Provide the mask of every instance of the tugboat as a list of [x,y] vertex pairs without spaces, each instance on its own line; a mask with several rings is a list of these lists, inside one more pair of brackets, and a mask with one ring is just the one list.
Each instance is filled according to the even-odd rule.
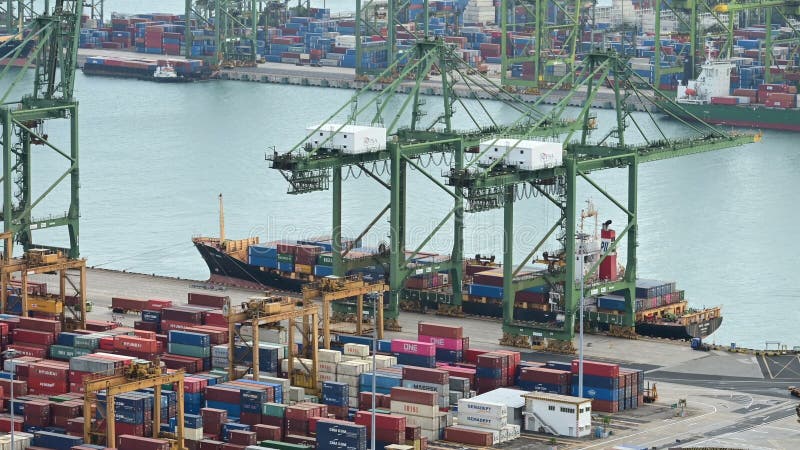
[[168,62],[165,66],[157,66],[154,72],[153,76],[153,80],[157,82],[168,83],[185,82],[190,81],[182,76],[178,75],[174,67]]

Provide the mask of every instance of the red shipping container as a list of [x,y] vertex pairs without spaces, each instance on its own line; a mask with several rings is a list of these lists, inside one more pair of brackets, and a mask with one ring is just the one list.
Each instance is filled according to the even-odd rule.
[[50,403],[45,401],[27,401],[23,407],[23,415],[25,424],[40,427],[47,427],[51,425],[50,412]]
[[270,416],[262,415],[261,420],[262,418],[262,424],[277,427],[283,430],[285,427],[285,422],[283,418]]
[[145,438],[145,437],[126,435],[122,435],[118,437],[118,450],[170,450],[170,445],[169,441],[161,439]]
[[221,310],[211,310],[203,312],[203,324],[208,325],[223,327],[228,327],[227,320]]
[[27,329],[17,328],[12,333],[14,343],[18,343],[23,344],[27,343],[31,344],[48,346],[54,344],[54,337],[53,333],[44,331],[36,331]]
[[603,412],[614,413],[619,411],[619,406],[618,401],[608,401],[593,399],[592,402],[592,411]]
[[433,344],[416,341],[393,339],[391,342],[391,351],[394,353],[399,353],[423,356],[436,356],[436,348]]
[[[381,429],[402,432],[404,432],[406,425],[406,417],[404,416],[393,415],[387,414],[375,413],[376,428]],[[369,431],[373,413],[366,411],[357,411],[354,423],[361,425],[367,426]]]
[[261,414],[259,413],[241,412],[239,422],[248,425],[253,426],[261,423]]
[[174,303],[170,300],[156,299],[147,299],[147,310],[160,310],[164,308],[172,307]]
[[222,445],[221,450],[245,450],[246,446],[234,444],[232,443],[226,443]]
[[[11,431],[11,417],[0,417],[0,432],[4,432],[7,433]],[[14,420],[14,430],[17,431],[22,432],[23,422],[23,418],[15,417]]]
[[487,431],[486,432],[482,431],[455,426],[445,428],[444,439],[446,441],[478,446],[489,447],[493,447],[493,437],[491,432]]
[[134,330],[134,336],[146,339],[156,340],[156,335],[157,333],[151,331],[139,330]]
[[147,300],[115,297],[112,297],[112,307],[113,309],[129,311],[141,311],[147,309]]
[[402,368],[402,378],[404,379],[429,383],[442,384],[447,384],[449,381],[449,373],[439,369],[434,369],[411,366],[406,366]]
[[501,355],[496,352],[480,354],[477,359],[477,367],[483,367],[497,369],[507,369],[508,365],[508,359],[506,355]]
[[256,432],[256,436],[258,441],[269,440],[280,441],[282,437],[282,427],[274,426],[263,424],[257,424],[251,428]]
[[287,435],[291,434],[298,435],[308,435],[309,430],[308,429],[309,424],[308,420],[294,419],[289,419],[287,418],[285,422],[286,430]]
[[489,352],[488,350],[472,349],[464,349],[464,362],[473,364],[477,364],[478,356]]
[[129,350],[146,353],[155,353],[157,350],[157,343],[155,340],[147,339],[135,336],[120,335],[114,337],[114,348],[117,350]]
[[520,374],[520,380],[530,382],[563,385],[571,383],[572,373],[567,371],[545,368],[522,367]]
[[391,387],[391,400],[395,401],[411,403],[423,405],[436,406],[438,405],[438,396],[437,392],[416,389],[397,387]]
[[220,296],[208,294],[198,293],[193,293],[189,292],[187,302],[190,305],[203,306],[220,309],[226,304],[228,297],[224,296]]
[[[376,437],[376,441],[385,442],[395,444],[403,444],[405,439],[405,428],[401,431],[399,431],[381,428],[376,428],[375,433]],[[367,435],[371,436],[370,428],[367,425]]]
[[30,377],[27,382],[28,384],[28,393],[32,395],[46,395],[63,394],[69,392],[69,383],[66,379],[61,381],[49,379],[44,379],[36,377]]
[[245,446],[252,445],[256,445],[257,441],[257,436],[255,432],[250,431],[234,430],[230,430],[228,438],[229,442],[233,444]]
[[[606,363],[584,360],[583,366],[584,374],[589,375],[605,377],[611,377],[615,378],[619,376],[619,365],[617,364]],[[571,365],[573,374],[578,373],[578,368],[579,362],[577,359],[572,361]]]
[[168,320],[163,320],[162,318],[161,324],[161,328],[163,332],[173,331],[183,331],[196,325],[195,323],[188,322],[184,322]]
[[293,255],[296,254],[298,246],[296,244],[282,243],[278,243],[277,246],[277,252],[280,254],[289,254]]
[[16,328],[21,328],[31,330],[49,332],[55,334],[61,332],[61,321],[27,317],[20,317],[19,322],[19,326]]
[[69,375],[69,364],[55,361],[43,361],[41,362],[31,363],[29,366],[29,377],[38,377],[44,379],[64,380],[68,381]]
[[41,346],[33,344],[16,344],[7,346],[8,351],[12,349],[16,351],[18,356],[29,356],[38,358],[42,359],[47,357],[47,346]]

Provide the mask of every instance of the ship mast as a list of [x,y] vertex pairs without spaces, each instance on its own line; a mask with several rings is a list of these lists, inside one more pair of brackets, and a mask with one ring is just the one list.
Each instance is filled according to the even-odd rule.
[[219,197],[219,217],[220,239],[220,245],[224,247],[225,237],[224,212],[223,196],[220,192]]

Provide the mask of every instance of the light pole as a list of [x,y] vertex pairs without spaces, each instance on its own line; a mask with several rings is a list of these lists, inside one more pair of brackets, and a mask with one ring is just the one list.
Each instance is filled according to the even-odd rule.
[[13,360],[16,355],[16,351],[12,349],[2,352],[2,355],[10,361],[11,361],[11,365],[10,402],[10,438],[11,450],[15,449],[15,435],[14,410],[14,387],[13,383],[14,379],[14,373]]
[[579,234],[580,245],[578,249],[578,254],[580,262],[579,266],[580,282],[579,324],[579,359],[578,394],[578,398],[583,398],[583,387],[584,339],[584,262],[585,254],[584,250],[585,234]]
[[[382,295],[382,293],[373,292],[372,298],[373,308],[373,322],[372,357],[372,361],[371,410],[371,450],[376,450],[376,438],[375,434],[376,422],[375,412],[376,408],[376,363],[377,341],[377,328],[378,324],[377,319],[377,295]],[[359,320],[363,320],[363,318],[359,318]]]

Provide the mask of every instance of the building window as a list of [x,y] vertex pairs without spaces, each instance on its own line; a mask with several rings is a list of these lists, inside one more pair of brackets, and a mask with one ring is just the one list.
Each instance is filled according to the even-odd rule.
[[572,414],[575,413],[575,409],[573,408],[562,407],[561,406],[560,411],[564,413],[568,413]]
[[346,133],[344,136],[345,140],[347,137]]
[[323,134],[323,133],[321,132],[319,133],[322,138]]
[[555,407],[554,405],[550,405],[549,407],[548,405],[548,410],[551,411],[555,411]]

